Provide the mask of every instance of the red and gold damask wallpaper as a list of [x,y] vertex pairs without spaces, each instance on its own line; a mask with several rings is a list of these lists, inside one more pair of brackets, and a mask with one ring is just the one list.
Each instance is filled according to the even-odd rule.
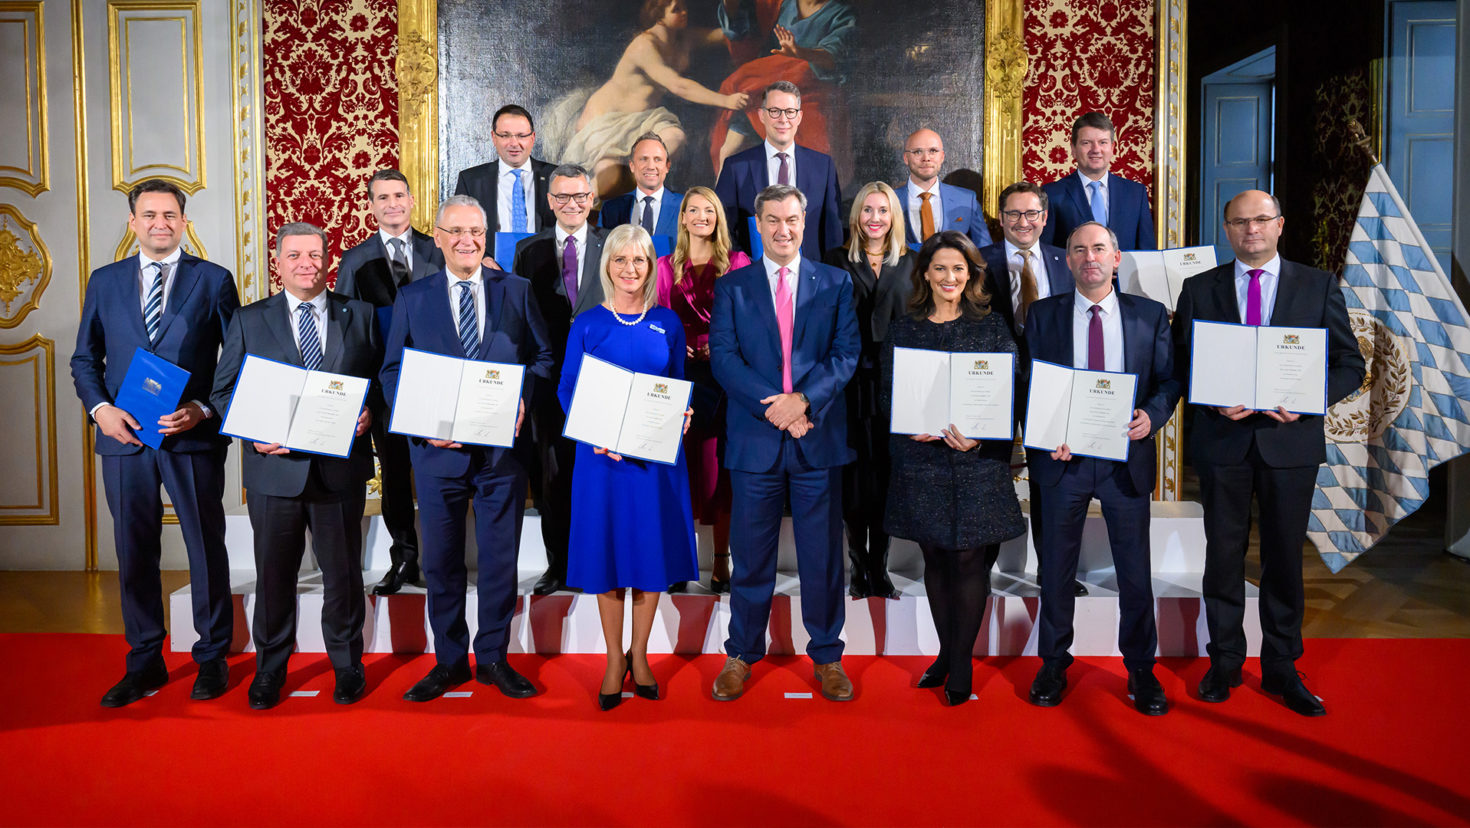
[[1111,172],[1145,184],[1153,198],[1153,155],[1155,72],[1155,0],[1025,0],[1025,40],[1030,63],[1023,96],[1023,175],[1035,183],[1048,183],[1075,169],[1070,150],[1070,127],[1076,117],[1088,111],[1099,111],[1111,117],[1117,131],[1117,155]]
[[[364,239],[372,229],[364,189],[367,178],[378,168],[396,166],[399,160],[398,91],[394,67],[397,50],[397,0],[265,0],[262,52],[266,156],[267,230],[273,245],[275,231],[290,221],[307,221],[326,228],[336,254]],[[272,291],[279,289],[279,280],[272,274]]]

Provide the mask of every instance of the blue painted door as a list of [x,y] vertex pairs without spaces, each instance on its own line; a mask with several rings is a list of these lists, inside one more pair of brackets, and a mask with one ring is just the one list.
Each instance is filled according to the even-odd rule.
[[1387,3],[1387,55],[1384,164],[1419,227],[1445,272],[1449,273],[1452,213],[1455,76],[1455,5],[1454,0],[1417,0]]
[[1272,191],[1273,86],[1272,82],[1229,83],[1229,82],[1205,83],[1204,98],[1200,231],[1199,244],[1216,246],[1217,260],[1222,263],[1233,258],[1233,253],[1223,234],[1222,208],[1234,195],[1249,189]]

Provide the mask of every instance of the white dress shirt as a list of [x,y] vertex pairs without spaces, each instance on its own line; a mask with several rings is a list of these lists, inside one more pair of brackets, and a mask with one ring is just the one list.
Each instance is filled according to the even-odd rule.
[[402,242],[402,251],[403,259],[406,264],[411,275],[413,268],[413,248],[412,227],[405,229],[402,235],[395,237],[380,227],[379,236],[385,250],[391,258],[393,251],[393,246],[389,243],[391,239],[396,238]]
[[[793,305],[793,323],[798,286],[800,281],[798,277],[800,269],[801,259],[799,254],[792,262],[785,266],[788,270],[786,277],[786,281],[791,293]],[[779,269],[783,266],[776,263],[768,257],[763,257],[762,261],[765,267],[774,307],[779,275]]]
[[181,247],[176,249],[163,259],[156,262],[141,251],[138,255],[139,273],[139,305],[146,318],[146,311],[149,293],[152,287],[154,275],[151,265],[156,263],[163,265],[163,285],[162,308],[168,308],[168,299],[174,282],[182,252]]
[[[641,226],[641,222],[646,198],[652,197],[653,201],[651,206],[655,230],[658,225],[662,203],[666,194],[666,189],[661,185],[655,193],[647,193],[640,189],[634,189],[635,200],[629,222]],[[654,230],[650,230],[651,235]]]
[[452,273],[447,273],[449,304],[454,324],[454,331],[458,331],[460,312],[460,283],[469,283],[475,305],[477,317],[477,328],[483,338],[485,312],[485,292],[483,288],[482,267],[477,267],[474,273],[465,279],[461,280]]
[[510,167],[502,158],[499,162],[500,175],[497,184],[497,213],[499,228],[490,228],[490,232],[513,232],[512,217],[513,213],[512,200],[513,188],[516,181],[513,170],[521,170],[521,186],[525,196],[528,226],[528,232],[537,232],[537,207],[534,201],[534,176],[529,156],[519,167]]
[[779,182],[780,159],[776,157],[777,153],[784,152],[787,158],[789,181],[790,186],[797,186],[796,156],[794,151],[796,147],[795,143],[785,150],[780,150],[775,147],[767,140],[764,144],[768,167],[768,183],[773,185]]
[[[1263,272],[1259,278],[1261,289],[1261,325],[1271,325],[1271,318],[1278,289],[1281,260],[1278,254],[1259,268]],[[1235,284],[1241,323],[1246,323],[1248,304],[1248,293],[1250,280],[1249,271],[1255,269],[1235,259]]]
[[936,232],[946,229],[944,219],[943,207],[938,179],[936,178],[929,189],[923,191],[911,178],[908,183],[907,209],[908,217],[915,239],[920,238],[922,230],[921,212],[923,201],[920,196],[925,192],[932,193],[932,197],[929,201],[934,221],[934,225]]
[[[1105,371],[1123,372],[1125,363],[1123,330],[1116,291],[1110,291],[1100,303],[1104,348]],[[1091,320],[1090,309],[1094,304],[1079,291],[1074,294],[1073,334],[1074,344],[1074,368],[1090,370],[1088,363],[1089,332]]]
[[304,302],[288,291],[284,291],[288,310],[288,322],[299,353],[301,349],[301,342],[299,324],[298,307],[306,303],[311,309],[312,318],[315,326],[320,351],[325,357],[327,337],[327,292],[324,290],[311,299]]
[[[560,279],[562,260],[565,251],[566,241],[569,236],[575,239],[578,268],[577,282],[579,292],[581,288],[581,275],[585,268],[587,249],[588,224],[584,222],[574,233],[568,233],[559,222],[555,226],[555,237],[557,256],[556,262],[558,277]],[[637,222],[636,215],[633,223]]]

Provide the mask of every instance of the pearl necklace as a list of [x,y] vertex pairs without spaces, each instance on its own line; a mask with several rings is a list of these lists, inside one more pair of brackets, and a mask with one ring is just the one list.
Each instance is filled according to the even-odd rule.
[[645,317],[648,310],[646,305],[642,312],[632,321],[626,321],[620,316],[619,312],[614,309],[610,302],[606,306],[613,315],[616,321],[625,326],[636,326],[640,324]]

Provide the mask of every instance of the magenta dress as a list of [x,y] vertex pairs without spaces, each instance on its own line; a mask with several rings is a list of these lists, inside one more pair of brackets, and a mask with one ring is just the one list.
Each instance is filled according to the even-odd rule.
[[[692,403],[695,412],[689,429],[684,438],[684,453],[687,459],[693,516],[702,524],[713,525],[720,514],[728,516],[730,505],[729,477],[720,468],[720,441],[723,435],[723,391],[713,377],[707,353],[715,278],[713,266],[695,268],[686,263],[683,277],[675,284],[671,256],[658,258],[656,275],[659,305],[672,309],[683,323],[686,343],[696,354],[685,362],[686,378],[695,384]],[[752,261],[743,252],[731,251],[729,271],[750,265]]]

